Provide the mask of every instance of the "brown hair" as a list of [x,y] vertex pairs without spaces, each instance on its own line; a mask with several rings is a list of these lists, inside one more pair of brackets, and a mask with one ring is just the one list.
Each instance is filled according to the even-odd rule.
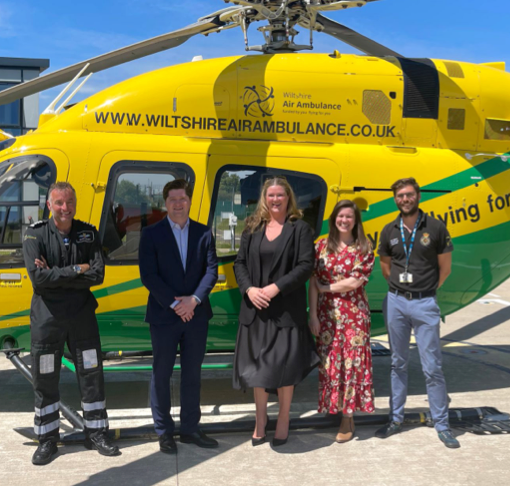
[[416,178],[409,177],[411,178],[403,178],[396,181],[392,184],[391,188],[393,192],[394,195],[402,188],[409,185],[413,186],[413,187],[418,195],[420,194],[420,187],[415,179]]
[[253,215],[249,216],[246,220],[246,229],[252,233],[258,229],[263,223],[268,223],[271,219],[270,213],[267,206],[266,199],[267,191],[269,187],[278,186],[283,187],[289,199],[287,209],[287,219],[294,220],[302,218],[302,212],[298,209],[294,192],[287,180],[284,176],[275,176],[266,180],[263,185],[256,209]]
[[193,193],[193,189],[187,181],[183,179],[176,179],[169,182],[164,186],[163,191],[163,196],[164,200],[166,200],[170,191],[172,190],[183,189],[185,190],[187,196],[191,199]]
[[72,191],[76,199],[76,192],[74,188],[70,183],[62,181],[58,182],[52,183],[48,191],[48,199],[52,200],[51,199],[51,195],[54,190],[58,190],[63,191],[69,190]]
[[357,205],[352,200],[341,200],[335,206],[329,218],[329,232],[327,242],[327,248],[330,253],[337,253],[340,242],[340,233],[336,225],[336,219],[339,213],[342,209],[349,208],[353,210],[355,215],[355,223],[352,232],[356,245],[360,248],[362,254],[364,255],[372,248],[364,232],[360,211]]

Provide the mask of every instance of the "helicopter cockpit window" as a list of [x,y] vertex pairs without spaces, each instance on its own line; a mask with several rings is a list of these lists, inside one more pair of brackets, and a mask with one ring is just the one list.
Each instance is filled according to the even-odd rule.
[[120,166],[114,167],[112,180],[109,184],[109,197],[107,196],[103,212],[101,227],[105,255],[109,264],[135,263],[138,259],[138,250],[142,228],[156,223],[165,217],[167,213],[163,196],[163,189],[166,183],[176,179],[182,178],[192,183],[192,171],[183,164],[167,164],[157,163],[141,166],[137,165],[136,169],[125,167],[128,163],[122,162]]
[[[0,143],[0,151],[4,150],[10,147],[16,142],[16,138],[12,137],[13,138],[8,138],[5,140],[1,140]],[[2,172],[2,171],[0,168],[0,176]],[[4,170],[8,167],[6,165],[6,167]]]
[[233,261],[239,249],[240,239],[245,226],[245,219],[255,211],[262,187],[266,179],[278,175],[285,176],[295,193],[298,206],[303,212],[303,219],[313,228],[315,237],[319,237],[322,224],[322,220],[327,193],[327,188],[325,183],[322,179],[315,175],[259,167],[239,166],[230,165],[222,168],[218,173],[216,177],[209,223],[215,237],[218,258],[222,261]]
[[3,162],[0,166],[0,266],[23,266],[22,243],[26,228],[31,224],[49,216],[46,206],[47,193],[50,186],[55,180],[56,172],[53,162],[42,156],[29,156]]

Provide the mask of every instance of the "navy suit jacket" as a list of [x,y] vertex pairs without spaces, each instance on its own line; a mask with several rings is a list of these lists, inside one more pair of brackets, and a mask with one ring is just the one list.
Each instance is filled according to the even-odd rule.
[[206,226],[190,219],[186,271],[184,271],[178,247],[167,217],[159,222],[143,229],[139,249],[139,264],[141,280],[145,287],[150,291],[145,320],[152,325],[170,324],[182,322],[180,317],[169,306],[175,301],[175,297],[195,295],[201,300],[201,304],[196,307],[194,313],[194,319],[204,319],[209,320],[212,316],[212,311],[209,299],[209,295],[217,281],[218,275],[218,264],[214,239],[211,230]]

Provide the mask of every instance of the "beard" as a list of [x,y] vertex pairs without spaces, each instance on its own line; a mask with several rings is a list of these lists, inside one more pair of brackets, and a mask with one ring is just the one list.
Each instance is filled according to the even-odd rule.
[[409,209],[405,210],[402,204],[399,208],[403,216],[413,216],[418,212],[419,208],[418,202]]

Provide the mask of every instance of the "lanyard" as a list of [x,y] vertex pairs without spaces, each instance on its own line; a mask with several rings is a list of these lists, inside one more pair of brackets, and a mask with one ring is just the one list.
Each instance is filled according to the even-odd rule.
[[418,227],[421,220],[421,214],[417,220],[414,227],[410,240],[409,251],[408,251],[405,237],[403,221],[402,216],[400,219],[400,228],[403,246],[406,257],[405,272],[407,274],[411,254],[413,249],[414,243],[415,238]]

